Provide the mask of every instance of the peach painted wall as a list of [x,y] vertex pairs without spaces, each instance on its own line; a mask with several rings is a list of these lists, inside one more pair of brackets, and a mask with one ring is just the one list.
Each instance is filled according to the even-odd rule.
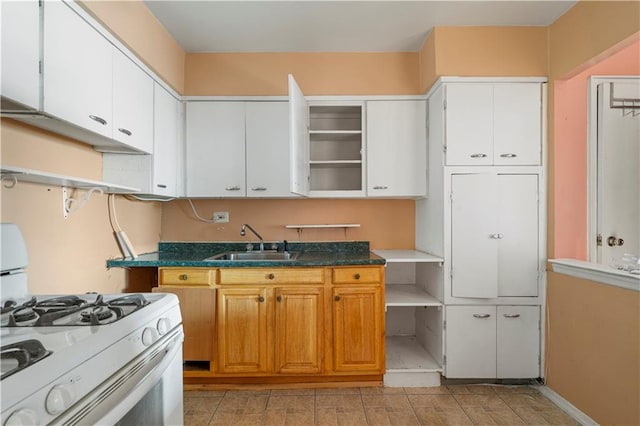
[[[162,220],[162,239],[168,241],[240,241],[255,242],[257,238],[247,231],[247,237],[241,237],[239,233],[243,223],[248,223],[260,233],[265,240],[318,241],[369,240],[371,248],[384,249],[414,248],[414,228],[415,221],[414,200],[354,200],[290,199],[268,200],[247,199],[233,200],[192,200],[201,217],[212,217],[213,211],[229,211],[230,222],[225,224],[210,224],[201,222],[196,219],[187,201],[181,200],[170,202],[164,206]],[[359,223],[362,227],[348,229],[346,235],[343,229],[305,229],[299,236],[296,230],[283,228],[288,224],[321,224],[323,223]]]
[[107,28],[152,69],[180,94],[184,93],[184,67],[186,54],[183,50],[147,7],[142,0],[130,0],[126,1],[82,1],[81,5]]
[[193,53],[187,55],[185,70],[185,95],[288,95],[287,74],[293,74],[305,95],[365,95],[388,94],[418,94],[418,54],[414,52],[399,52],[395,53]]
[[640,425],[640,298],[637,292],[550,272],[547,277],[548,285],[548,305],[546,374],[548,386],[558,393],[598,423],[604,425]]

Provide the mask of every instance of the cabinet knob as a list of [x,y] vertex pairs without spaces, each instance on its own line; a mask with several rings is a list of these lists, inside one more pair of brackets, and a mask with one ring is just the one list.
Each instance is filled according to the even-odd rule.
[[118,128],[118,131],[128,136],[131,136],[132,134],[133,133],[129,130],[124,128]]
[[275,277],[276,276],[272,273],[269,273],[267,276],[267,277],[269,280],[273,280]]
[[492,234],[491,237],[493,239],[503,239],[504,235],[501,233],[495,233],[497,234]]
[[621,238],[617,238],[614,236],[610,236],[607,238],[607,242],[608,246],[612,247],[617,246],[621,246],[624,244],[624,240]]
[[89,118],[103,125],[106,125],[107,123],[108,122],[104,119],[98,116],[93,115],[89,115]]
[[355,273],[354,275],[354,279],[359,280],[361,276],[360,275],[359,273]]
[[335,295],[337,296],[334,296],[334,300],[336,301],[340,301],[341,299],[339,295]]
[[281,302],[282,300],[282,296],[280,295],[279,294],[276,298],[277,302]]
[[183,280],[184,281],[188,280],[188,275],[186,274],[182,274],[178,276],[179,280]]
[[490,314],[473,314],[473,317],[482,319],[489,318],[490,316]]
[[520,316],[520,314],[504,314],[503,316],[506,318],[519,318]]
[[473,158],[484,158],[488,156],[486,154],[478,153],[476,154],[471,154],[470,157]]
[[261,303],[265,301],[265,300],[264,296],[259,296],[258,299],[259,302]]
[[240,189],[240,187],[236,185],[236,186],[225,187],[225,190],[230,191],[239,191]]
[[517,157],[517,155],[512,153],[504,153],[506,154],[501,154],[500,157],[505,158],[513,158]]

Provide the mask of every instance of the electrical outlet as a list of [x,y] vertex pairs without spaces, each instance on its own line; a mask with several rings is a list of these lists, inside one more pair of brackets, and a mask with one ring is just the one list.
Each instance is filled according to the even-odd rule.
[[228,223],[229,221],[229,212],[214,212],[213,215],[213,219],[214,223]]

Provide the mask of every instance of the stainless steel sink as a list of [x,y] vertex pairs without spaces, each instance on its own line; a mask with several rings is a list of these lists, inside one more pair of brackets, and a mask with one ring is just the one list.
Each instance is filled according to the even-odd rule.
[[205,259],[205,261],[289,261],[294,260],[298,257],[299,253],[295,252],[286,252],[264,251],[253,251],[251,252],[225,252]]

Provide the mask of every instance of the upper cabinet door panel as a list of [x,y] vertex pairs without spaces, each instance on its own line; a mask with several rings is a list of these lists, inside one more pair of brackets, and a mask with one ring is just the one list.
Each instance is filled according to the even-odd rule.
[[246,195],[245,186],[245,104],[241,102],[188,102],[186,116],[186,188],[187,196],[198,197],[242,197]]
[[370,101],[366,103],[367,129],[367,196],[426,196],[426,101]]
[[309,152],[308,105],[303,93],[292,75],[288,75],[290,128],[289,134],[290,142],[290,161],[291,179],[290,188],[291,192],[301,195],[308,195],[310,187],[309,180],[310,175],[309,156]]
[[489,83],[466,83],[462,84],[453,84],[445,86],[445,107],[446,111],[445,118],[446,160],[447,165],[491,165],[493,161],[492,157],[493,133],[493,85]]
[[154,97],[153,80],[134,63],[122,53],[114,47],[113,52],[113,138],[147,153],[153,153],[153,107]]
[[154,127],[153,172],[152,193],[167,196],[174,196],[178,194],[177,183],[177,172],[179,140],[179,101],[158,84],[154,84]]
[[108,137],[112,137],[112,112],[113,108],[112,95],[112,52],[113,46],[78,15],[62,2],[44,2],[44,73],[43,77],[44,99],[44,111],[81,127]]
[[493,161],[495,165],[539,165],[541,161],[541,85],[537,83],[502,83],[494,85],[494,157]]
[[38,0],[19,1],[9,1],[2,2],[0,46],[2,68],[0,89],[2,96],[34,109],[38,109],[40,100],[39,70],[40,48],[39,40],[40,28],[40,12]]

